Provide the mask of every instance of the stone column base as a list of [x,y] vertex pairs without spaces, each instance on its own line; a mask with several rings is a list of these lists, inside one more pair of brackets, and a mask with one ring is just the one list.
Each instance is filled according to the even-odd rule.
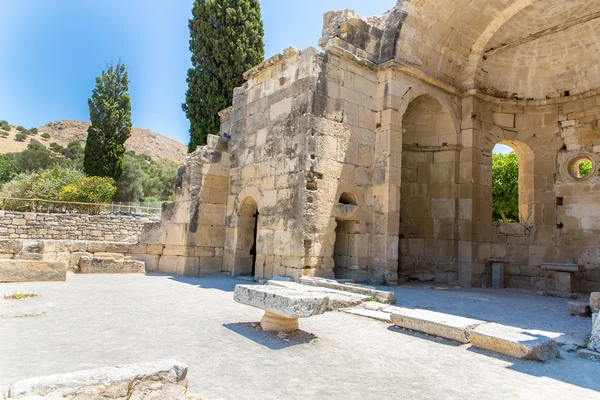
[[261,326],[264,331],[291,332],[297,330],[299,326],[298,322],[298,318],[289,318],[276,314],[266,311],[261,321]]

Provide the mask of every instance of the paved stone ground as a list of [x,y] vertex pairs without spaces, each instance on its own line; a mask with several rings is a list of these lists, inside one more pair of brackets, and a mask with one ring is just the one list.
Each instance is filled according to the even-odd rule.
[[[190,390],[211,399],[482,399],[508,398],[515,399],[597,399],[600,388],[600,363],[577,359],[574,354],[563,352],[563,359],[545,364],[511,359],[442,340],[393,328],[384,323],[343,313],[332,312],[300,321],[303,333],[286,338],[261,332],[250,323],[260,321],[262,311],[233,302],[233,288],[239,281],[219,276],[193,279],[160,275],[70,275],[66,282],[44,283],[0,284],[0,295],[17,291],[39,291],[41,298],[18,300],[0,300],[0,386],[21,378],[106,366],[173,358],[190,364]],[[567,316],[566,301],[503,291],[462,290],[458,291],[426,290],[400,287],[395,289],[401,306],[432,307],[436,310],[488,319],[490,314],[502,318],[499,322],[528,327],[562,329],[569,335],[586,335],[590,319]],[[40,316],[17,316],[45,312]]]

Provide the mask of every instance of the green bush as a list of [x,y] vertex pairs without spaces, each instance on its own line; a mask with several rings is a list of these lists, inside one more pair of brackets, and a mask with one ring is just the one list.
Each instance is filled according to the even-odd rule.
[[50,139],[50,135],[47,133],[43,133],[41,136],[42,138],[46,140]]
[[36,128],[30,128],[29,130],[32,135],[37,135],[38,133],[38,129]]
[[83,176],[82,172],[72,168],[68,168],[55,166],[50,169],[34,172],[23,173],[15,177],[3,186],[0,196],[4,197],[37,199],[50,200],[59,200],[59,195],[63,187],[66,186],[75,180]]
[[26,140],[27,136],[27,135],[23,133],[19,133],[15,135],[15,140],[20,142],[24,142]]
[[8,138],[8,132],[4,131],[5,130],[0,130],[0,137],[6,138],[7,136]]
[[9,124],[8,121],[4,120],[0,120],[0,125],[7,125]]
[[0,186],[11,180],[20,173],[19,169],[11,162],[4,156],[0,156]]
[[0,129],[4,131],[9,132],[11,130],[11,126],[6,123],[0,123]]
[[172,160],[164,159],[154,160],[145,154],[137,155],[133,152],[127,152],[124,158],[125,166],[123,174],[117,183],[118,191],[117,201],[147,201],[146,198],[154,198],[163,201],[167,201],[172,199],[175,193],[175,184],[178,168],[178,164]]
[[97,177],[81,177],[75,180],[70,184],[64,187],[61,191],[59,197],[61,201],[71,202],[94,203],[109,203],[115,196],[117,192],[115,182],[112,178],[104,177]]
[[50,150],[51,150],[58,154],[62,154],[63,150],[64,152],[64,147],[54,142],[51,142],[49,146]]
[[46,150],[46,147],[40,142],[34,139],[31,139],[27,147],[28,149],[33,150],[42,150],[40,151]]
[[22,132],[25,128],[22,126],[17,126],[16,130],[20,132]]

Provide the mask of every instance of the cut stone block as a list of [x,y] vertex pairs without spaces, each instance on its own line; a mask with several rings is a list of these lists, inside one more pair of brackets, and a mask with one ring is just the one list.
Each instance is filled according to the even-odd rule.
[[0,260],[0,282],[26,282],[49,281],[65,281],[68,267],[67,262],[34,261],[27,260]]
[[588,347],[589,350],[600,352],[600,319],[596,317],[596,318],[593,319],[592,331]]
[[590,314],[590,308],[588,304],[583,302],[569,302],[568,305],[568,310],[571,315],[578,316],[583,316],[588,317]]
[[97,258],[110,258],[116,261],[124,260],[125,258],[124,254],[119,253],[103,252],[96,252],[98,253],[94,253],[94,257]]
[[322,294],[326,295],[329,299],[328,308],[330,310],[338,310],[346,308],[355,307],[370,299],[369,296],[346,292],[333,289],[312,286],[300,284],[293,282],[279,281],[269,280],[269,286],[277,286],[284,287],[302,292]]
[[547,361],[555,359],[559,354],[558,345],[554,340],[535,331],[530,331],[519,328],[493,323],[480,325],[471,331],[470,339],[473,346],[521,359]]
[[493,262],[492,265],[492,288],[497,289],[501,289],[505,288],[505,263],[501,262]]
[[392,322],[391,318],[391,314],[387,312],[378,311],[366,309],[348,309],[342,311],[351,314],[369,318],[388,323]]
[[84,274],[122,274],[145,273],[145,263],[141,261],[131,260],[122,260],[118,261],[111,258],[81,257],[79,262],[80,272]]
[[415,309],[409,309],[397,307],[391,307],[385,310],[391,314],[391,321],[397,326],[407,329],[440,337],[457,341],[461,343],[469,343],[470,334],[473,329],[485,323],[485,321],[478,320],[447,314],[427,310]]
[[[47,396],[47,398],[87,398],[100,400],[105,399],[156,399],[161,398],[166,399],[185,398],[188,366],[174,360],[165,360],[157,362],[110,367],[32,378],[13,383],[9,389],[9,398],[22,398],[26,396]],[[135,380],[133,391],[129,393],[130,383]]]
[[289,318],[305,318],[317,315],[322,314],[326,311],[329,300],[327,294],[303,292],[283,287],[276,286],[236,285],[234,293],[234,301],[251,306],[282,316]]
[[382,291],[357,285],[341,284],[334,280],[312,277],[302,277],[300,280],[302,284],[329,288],[369,296],[379,302],[389,304],[394,304],[396,300],[393,292]]
[[590,294],[590,296],[589,305],[591,309],[592,313],[596,313],[600,312],[600,292],[594,292]]
[[326,311],[329,299],[326,295],[318,293],[311,293],[300,291],[278,286],[269,286],[237,285],[234,292],[234,301],[264,310],[266,311],[261,322],[261,327],[266,331],[290,332],[298,329],[298,318],[306,318],[315,315],[323,314]]
[[597,361],[600,362],[600,352],[593,351],[585,349],[579,349],[577,353],[579,358],[580,358]]

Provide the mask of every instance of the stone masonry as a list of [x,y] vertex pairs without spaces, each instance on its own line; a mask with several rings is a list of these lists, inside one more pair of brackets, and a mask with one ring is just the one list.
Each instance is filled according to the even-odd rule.
[[[540,264],[555,263],[583,266],[575,276],[580,292],[600,290],[600,75],[597,70],[598,38],[600,3],[590,0],[563,2],[556,0],[482,1],[454,0],[401,1],[383,16],[364,18],[349,10],[325,14],[321,49],[300,50],[289,48],[245,73],[246,83],[234,91],[232,107],[221,112],[221,131],[209,137],[207,145],[192,153],[180,171],[177,201],[165,207],[161,221],[144,229],[142,241],[159,260],[159,271],[189,275],[221,272],[267,278],[272,276],[342,278],[381,283],[416,280],[465,285],[490,286],[493,265],[501,265],[504,286],[542,290],[559,286],[552,271],[546,278]],[[512,147],[519,158],[519,223],[507,224],[492,221],[492,149],[499,143]],[[577,165],[586,159],[593,163],[592,175],[580,178]],[[438,12],[446,6],[459,11],[451,14]]]
[[139,238],[143,226],[152,220],[145,217],[140,217],[120,215],[57,214],[27,213],[0,211],[0,239],[43,239],[66,240],[87,240],[116,242],[121,241],[136,242]]

